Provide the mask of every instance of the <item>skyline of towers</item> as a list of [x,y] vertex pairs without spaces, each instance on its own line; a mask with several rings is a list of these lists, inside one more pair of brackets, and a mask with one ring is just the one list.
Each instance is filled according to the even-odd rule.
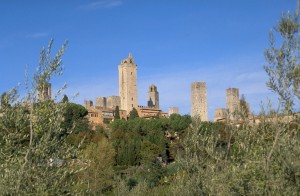
[[148,100],[147,104],[149,108],[150,107],[159,108],[159,92],[157,91],[157,87],[153,84],[149,87],[148,96]]
[[191,116],[194,117],[200,117],[201,121],[208,121],[207,102],[207,97],[206,82],[193,82],[191,85]]
[[[147,104],[147,106],[138,106],[137,79],[137,66],[135,63],[131,53],[129,53],[129,56],[121,61],[122,62],[118,65],[119,91],[119,96],[101,97],[96,98],[96,106],[103,108],[107,108],[114,109],[117,105],[120,106],[120,110],[124,110],[128,114],[133,108],[146,110],[145,108],[159,109],[160,106],[159,101],[159,93],[156,86],[153,84],[149,86]],[[192,82],[191,85],[191,116],[194,117],[198,116],[203,121],[208,121],[208,114],[207,91],[206,82]],[[215,119],[223,119],[228,112],[232,114],[240,108],[239,88],[227,88],[226,91],[226,108],[220,108],[215,110]],[[179,107],[169,107],[169,114],[175,113],[179,113]],[[84,104],[88,107],[92,104]],[[246,108],[249,108],[248,104]],[[229,117],[232,119],[232,116]]]
[[134,60],[131,53],[129,53],[129,57],[121,61],[120,65],[118,66],[119,78],[119,94],[121,101],[121,109],[126,110],[128,114],[133,108],[137,108],[138,106],[137,85],[137,66],[134,62]]

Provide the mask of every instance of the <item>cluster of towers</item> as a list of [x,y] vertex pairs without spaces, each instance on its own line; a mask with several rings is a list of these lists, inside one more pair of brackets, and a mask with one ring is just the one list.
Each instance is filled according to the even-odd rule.
[[[191,116],[194,117],[199,117],[203,121],[207,121],[208,119],[207,97],[207,92],[206,83],[204,82],[193,82],[191,85]],[[224,108],[219,108],[215,110],[215,118],[214,120],[216,121],[227,118],[229,114],[229,119],[233,119],[234,117],[235,112],[239,111],[240,109],[240,104],[239,89],[237,88],[230,88],[226,89],[226,109]],[[247,106],[249,110],[249,105],[247,105]]]
[[[128,58],[122,60],[118,67],[119,85],[119,96],[99,97],[96,98],[96,106],[102,108],[109,109],[113,109],[117,106],[128,115],[133,108],[137,109],[139,113],[143,113],[145,117],[150,117],[161,113],[166,114],[159,109],[159,93],[156,86],[152,84],[149,88],[148,95],[147,106],[139,106],[138,103],[137,78],[137,67],[131,54],[129,54]],[[208,112],[207,93],[207,89],[206,82],[193,82],[191,85],[191,117],[199,117],[203,121],[208,121]],[[226,91],[226,108],[219,108],[215,110],[215,121],[226,118],[230,115],[231,120],[235,111],[239,110],[240,104],[239,93],[239,89],[235,88],[227,88]],[[178,107],[170,107],[169,110],[169,115],[175,113],[179,113]],[[85,107],[89,108],[93,106],[93,102],[89,100],[85,100]]]
[[[129,57],[121,61],[122,62],[118,65],[119,87],[119,96],[100,97],[96,97],[96,107],[104,109],[115,109],[116,106],[119,106],[121,110],[128,114],[133,108],[138,109],[144,113],[149,111],[150,108],[153,112],[160,112],[159,107],[159,93],[156,86],[153,83],[149,88],[148,95],[147,106],[139,106],[138,103],[137,79],[137,66],[135,63],[131,53],[127,56]],[[84,106],[88,109],[93,107],[93,102],[90,100],[85,100]],[[144,109],[148,109],[147,111]]]

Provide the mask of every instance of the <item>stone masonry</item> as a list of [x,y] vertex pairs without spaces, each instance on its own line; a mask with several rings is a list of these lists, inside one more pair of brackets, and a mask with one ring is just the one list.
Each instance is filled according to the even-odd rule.
[[107,108],[114,109],[115,109],[116,106],[120,106],[119,107],[121,106],[121,101],[120,96],[110,96],[108,97],[107,98],[107,102],[106,104]]
[[169,116],[172,114],[179,114],[179,108],[177,107],[170,107],[169,110]]
[[51,83],[43,82],[45,83],[40,83],[38,86],[38,97],[39,101],[51,100],[51,91],[52,91],[51,87]]
[[200,117],[201,121],[208,121],[207,99],[207,93],[206,86],[206,82],[193,82],[191,85],[191,116],[194,117]]
[[226,114],[226,109],[224,108],[217,108],[219,109],[215,109],[214,120],[215,121],[226,120],[227,112]]
[[103,108],[106,108],[107,102],[107,98],[105,97],[96,97],[96,106]]
[[128,114],[133,108],[137,108],[138,107],[137,92],[137,66],[134,62],[134,60],[131,54],[129,54],[129,57],[121,61],[120,65],[118,66],[119,76],[119,95],[121,99],[121,109],[126,110]]
[[153,84],[149,87],[148,96],[148,107],[160,108],[159,107],[159,94],[157,90],[157,87]]
[[226,89],[226,108],[230,116],[230,119],[234,119],[233,118],[234,113],[238,111],[239,109],[240,102],[239,97],[239,89],[237,88],[230,88]]

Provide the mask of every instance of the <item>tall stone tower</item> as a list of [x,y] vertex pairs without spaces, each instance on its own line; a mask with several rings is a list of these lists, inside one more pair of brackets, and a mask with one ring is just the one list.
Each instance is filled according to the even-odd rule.
[[38,97],[39,101],[41,101],[50,100],[51,98],[51,83],[43,82],[42,82],[38,84]]
[[196,117],[196,116],[200,117],[201,121],[208,121],[207,101],[207,97],[206,82],[193,82],[191,85],[191,115],[192,117]]
[[132,53],[130,53],[128,58],[125,59],[121,61],[120,65],[118,66],[119,74],[119,95],[121,99],[121,109],[126,110],[128,115],[133,108],[137,108],[138,104],[137,95],[137,66],[134,62],[134,60],[131,54]]
[[159,94],[157,90],[157,87],[153,84],[149,87],[148,96],[148,107],[160,108],[159,107]]
[[233,114],[237,111],[239,110],[240,101],[239,98],[239,89],[237,88],[230,88],[226,89],[226,109],[228,110],[230,117],[231,120],[233,118]]

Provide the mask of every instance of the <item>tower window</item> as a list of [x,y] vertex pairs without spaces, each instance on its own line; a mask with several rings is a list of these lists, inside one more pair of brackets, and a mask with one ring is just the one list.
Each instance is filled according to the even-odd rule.
[[132,96],[132,100],[133,102],[133,98]]
[[133,109],[133,105],[132,103],[132,107]]
[[131,74],[132,76],[132,71]]

